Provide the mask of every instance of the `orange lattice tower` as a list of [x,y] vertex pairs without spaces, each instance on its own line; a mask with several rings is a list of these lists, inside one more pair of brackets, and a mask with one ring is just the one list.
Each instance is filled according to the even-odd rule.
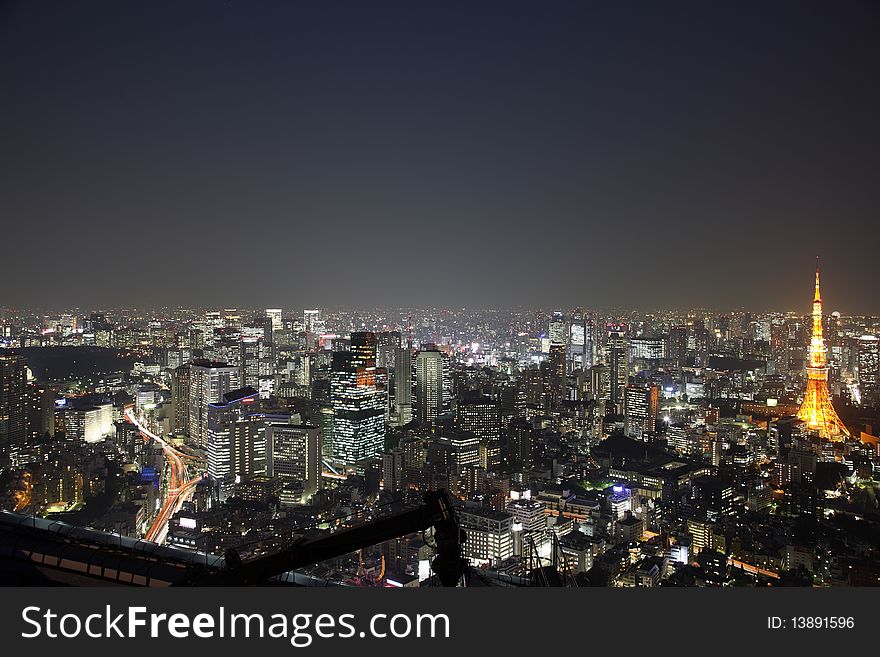
[[812,315],[812,334],[809,350],[809,363],[807,367],[808,380],[804,398],[797,417],[806,423],[810,429],[818,431],[820,436],[828,440],[841,441],[850,434],[834,410],[828,385],[828,369],[826,363],[826,349],[824,345],[822,303],[820,294],[819,265],[817,255],[815,279],[815,291]]

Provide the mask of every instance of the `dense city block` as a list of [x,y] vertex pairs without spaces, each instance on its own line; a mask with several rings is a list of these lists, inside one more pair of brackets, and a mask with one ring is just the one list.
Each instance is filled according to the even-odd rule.
[[[298,544],[387,520],[388,527],[424,502],[426,491],[446,491],[453,503],[468,586],[859,586],[880,584],[880,512],[878,508],[880,420],[880,318],[823,311],[817,266],[812,313],[803,312],[563,310],[355,309],[72,309],[52,313],[5,309],[0,316],[0,473],[4,564],[23,528],[79,527],[85,542],[154,547],[192,561],[250,560],[291,550]],[[278,575],[275,580],[307,586],[436,586],[436,530],[413,531],[401,525],[401,535]]]

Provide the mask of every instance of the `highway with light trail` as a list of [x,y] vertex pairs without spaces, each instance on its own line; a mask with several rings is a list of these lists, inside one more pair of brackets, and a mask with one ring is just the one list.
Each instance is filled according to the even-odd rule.
[[165,542],[167,536],[168,524],[171,518],[182,506],[185,502],[191,499],[203,475],[199,474],[190,477],[185,460],[197,464],[202,464],[203,460],[181,452],[175,447],[145,427],[139,420],[134,411],[134,407],[125,410],[125,416],[128,421],[136,426],[145,440],[155,440],[162,448],[170,469],[170,477],[165,498],[144,538],[148,540],[161,544]]

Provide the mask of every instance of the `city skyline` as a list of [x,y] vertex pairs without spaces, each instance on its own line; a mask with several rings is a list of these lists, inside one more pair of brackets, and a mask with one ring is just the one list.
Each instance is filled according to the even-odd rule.
[[[874,0],[305,0],[0,1],[0,586],[265,587],[317,588],[842,588],[880,586],[880,4]],[[748,614],[728,615],[720,631],[854,628],[855,620],[827,599],[825,610],[792,608],[785,593],[767,618],[747,603]],[[72,638],[71,624],[97,639],[88,627],[98,615],[43,613],[46,636]],[[258,638],[262,616],[229,613],[229,637]],[[483,636],[521,634],[517,627],[468,615]],[[151,614],[151,636],[162,621],[174,637],[183,614]],[[225,610],[244,611],[244,599],[219,602],[219,636],[225,636]],[[23,621],[42,631],[25,596],[16,596]],[[597,633],[576,626],[573,637],[590,643]],[[314,626],[321,639],[328,614],[315,615]],[[370,639],[366,629],[337,637]]]
[[[825,315],[818,258],[812,278],[812,317],[757,314],[633,315],[624,319],[583,312],[440,312],[419,317],[266,308],[254,313],[233,309],[129,317],[99,312],[37,319],[13,315],[0,325],[0,432],[0,541],[16,541],[26,532],[37,541],[35,550],[5,557],[7,566],[62,549],[50,528],[77,532],[78,560],[103,556],[108,540],[129,559],[125,567],[90,572],[91,581],[128,582],[130,570],[158,553],[163,566],[132,582],[146,586],[279,583],[360,587],[472,586],[476,578],[488,586],[865,586],[880,583],[880,571],[852,521],[876,528],[880,410],[880,318]],[[39,575],[15,574],[8,581],[69,581],[67,569],[52,567]]]
[[831,297],[841,312],[876,312],[877,186],[880,45],[874,36],[880,17],[871,3],[730,3],[621,6],[555,2],[553,10],[517,3],[430,7],[388,2],[334,8],[288,3],[259,6],[234,2],[154,3],[147,9],[115,3],[5,3],[0,24],[0,76],[7,100],[0,109],[0,169],[5,221],[0,275],[17,283],[4,290],[3,305],[160,306],[164,305],[345,306],[494,306],[695,307],[799,309],[803,255],[821,238]]
[[[737,306],[656,304],[651,306],[603,305],[569,302],[555,305],[529,305],[521,304],[505,306],[452,304],[448,305],[373,305],[366,303],[359,305],[333,304],[277,304],[277,310],[288,316],[313,308],[331,312],[408,312],[430,312],[459,310],[490,312],[549,312],[555,310],[581,310],[593,313],[656,313],[663,314],[708,312],[713,313],[742,313],[757,312],[765,314],[797,314],[810,315],[812,311],[803,312],[802,306],[808,306],[810,302],[792,303],[788,306],[752,306],[745,304]],[[270,304],[258,305],[223,303],[211,305],[202,305],[181,303],[172,305],[130,305],[94,304],[89,306],[72,304],[56,306],[0,306],[0,311],[45,313],[74,311],[79,312],[110,311],[127,312],[191,311],[195,312],[224,309],[234,309],[242,311],[261,313],[274,306]],[[877,313],[865,307],[842,311],[834,304],[826,314],[837,312],[847,316],[871,316]],[[824,286],[839,292],[839,286]]]

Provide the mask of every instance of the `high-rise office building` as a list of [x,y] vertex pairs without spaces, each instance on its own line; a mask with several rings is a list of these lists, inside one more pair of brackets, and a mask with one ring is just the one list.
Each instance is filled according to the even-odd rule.
[[53,436],[55,431],[55,405],[56,391],[51,388],[30,384],[27,387],[27,435],[30,440],[39,439],[46,435]]
[[507,426],[512,419],[518,417],[524,417],[526,410],[526,394],[520,385],[514,384],[510,384],[503,388],[500,393],[500,408],[503,425]]
[[584,366],[585,368],[590,367],[597,362],[597,344],[595,324],[593,319],[585,316],[585,361]]
[[173,370],[171,378],[171,401],[172,405],[171,428],[173,432],[181,434],[188,435],[190,430],[190,367],[188,363],[179,366]]
[[458,401],[456,407],[456,418],[459,429],[463,431],[472,433],[484,442],[497,441],[500,434],[500,408],[498,402],[487,397],[470,397]]
[[549,353],[546,361],[543,365],[545,394],[544,401],[545,408],[550,409],[555,408],[566,399],[566,353],[564,344],[551,342]]
[[331,399],[333,410],[333,452],[335,457],[346,463],[353,463],[361,459],[379,454],[384,447],[386,400],[387,393],[377,380],[374,355],[370,357],[367,345],[368,339],[359,340],[357,350],[334,352],[330,373]]
[[361,332],[352,332],[350,336],[350,342],[349,351],[354,357],[354,363],[360,367],[376,367],[377,341],[377,337],[376,333],[367,331]]
[[586,321],[582,311],[576,310],[571,316],[568,326],[568,343],[567,372],[571,372],[584,369],[588,364],[589,360],[587,354],[587,330]]
[[[249,429],[247,419],[258,402],[258,394],[256,390],[247,387],[224,393],[222,401],[207,404],[207,435],[208,475],[216,482],[221,482],[237,474],[259,474],[247,472],[252,469],[247,461],[253,461],[253,454],[249,459],[247,454],[257,451],[253,448],[235,444],[250,442],[249,438],[253,435]],[[262,451],[262,458],[265,462],[265,445]]]
[[880,406],[880,339],[873,335],[864,335],[859,338],[857,352],[858,383],[862,406]]
[[321,311],[318,309],[306,309],[303,313],[303,329],[307,334],[321,335],[324,331],[324,322],[321,317]]
[[659,407],[659,390],[657,386],[652,384],[632,384],[627,387],[625,398],[625,429],[628,436],[641,438],[644,433],[654,432],[656,428],[656,420]]
[[283,330],[282,310],[281,308],[271,308],[265,310],[265,315],[270,320],[272,332]]
[[590,388],[593,398],[598,402],[604,402],[610,399],[611,379],[610,368],[606,365],[600,363],[590,368]]
[[610,331],[608,339],[608,362],[610,370],[610,400],[622,410],[625,400],[626,389],[629,379],[629,353],[626,335],[621,331]]
[[551,317],[548,328],[548,337],[551,344],[567,345],[567,334],[565,318],[564,314],[560,311],[554,311]]
[[114,434],[115,430],[113,423],[113,404],[108,400],[94,400],[90,397],[70,399],[56,411],[56,429],[64,432],[67,439],[82,440],[89,443],[97,443]]
[[532,468],[535,459],[536,435],[534,430],[530,423],[524,418],[519,417],[512,419],[508,427],[509,441],[509,457],[512,463],[517,466],[526,469]]
[[259,381],[262,371],[263,350],[264,344],[262,338],[254,335],[242,335],[239,344],[239,367],[240,371],[239,378],[240,385],[244,386],[248,386],[259,389]]
[[376,334],[376,367],[385,369],[390,373],[394,373],[396,353],[401,346],[401,333],[398,331],[386,331]]
[[666,348],[665,341],[659,337],[652,337],[638,336],[629,339],[630,359],[659,360],[665,358]]
[[[290,415],[269,415],[257,412],[245,415],[242,419],[233,423],[231,438],[233,471],[235,475],[243,477],[264,476],[268,474],[271,460],[270,448],[267,436],[268,428],[276,424],[288,424],[290,420]],[[249,402],[249,406],[257,406],[257,402]],[[248,394],[254,389],[247,388]]]
[[513,556],[513,516],[505,512],[501,512],[481,507],[467,507],[459,512],[459,520],[463,529],[467,532],[468,539],[463,549],[463,555],[473,563],[494,566]]
[[677,325],[670,328],[668,353],[669,357],[677,367],[683,367],[687,364],[688,344],[688,339],[689,333],[687,325]]
[[403,426],[413,420],[412,411],[412,350],[408,345],[396,349],[394,368],[394,399],[395,411],[393,415],[396,425]]
[[221,402],[225,394],[240,387],[240,369],[227,363],[199,359],[192,362],[190,368],[189,403],[189,433],[192,444],[201,448],[206,448],[208,443],[208,404]]
[[420,422],[426,424],[433,423],[445,407],[444,392],[445,394],[444,370],[446,366],[444,355],[437,349],[423,349],[418,352],[414,360],[414,384],[413,405],[414,417]]
[[403,480],[405,459],[404,450],[398,447],[390,450],[382,455],[383,490],[388,491],[399,491],[403,489]]
[[265,428],[270,458],[268,475],[278,477],[286,484],[301,482],[305,496],[310,496],[321,489],[322,457],[322,441],[320,427],[312,425],[272,424]]
[[25,442],[27,435],[27,367],[24,357],[17,354],[0,354],[0,453],[0,464],[12,455]]

